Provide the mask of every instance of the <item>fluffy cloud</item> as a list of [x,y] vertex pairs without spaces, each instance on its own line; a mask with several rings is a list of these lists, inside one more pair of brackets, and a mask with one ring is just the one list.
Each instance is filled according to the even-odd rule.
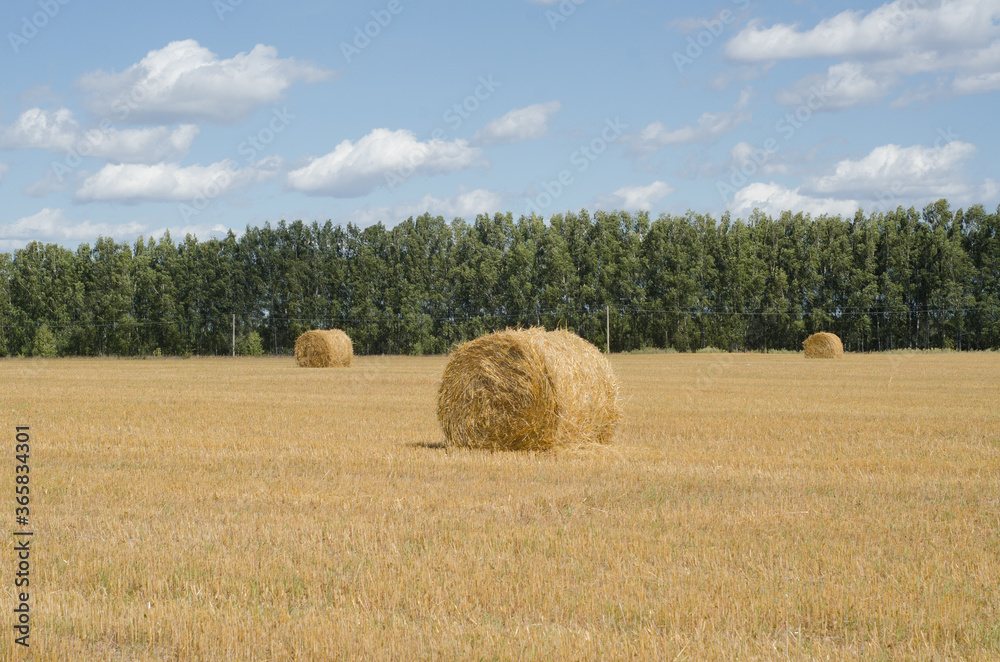
[[877,147],[860,160],[841,160],[830,174],[808,180],[807,189],[815,193],[860,195],[872,199],[887,190],[898,196],[924,197],[929,196],[936,198],[959,194],[966,189],[960,170],[962,162],[974,155],[977,150],[974,145],[956,140],[939,146],[929,147],[918,145],[905,148],[892,144]]
[[468,219],[480,214],[492,214],[504,209],[508,197],[500,193],[483,189],[477,189],[469,191],[461,191],[454,196],[443,199],[428,194],[418,200],[404,201],[391,206],[359,209],[352,214],[349,220],[361,226],[367,226],[382,220],[390,225],[409,217],[421,215],[426,212],[443,217],[448,220],[459,217]]
[[[816,86],[828,87],[832,101],[826,108],[838,109],[872,101],[890,93],[893,87],[908,76],[934,73],[953,76],[951,94],[974,94],[1000,90],[1000,77],[995,76],[1000,64],[1000,5],[994,0],[946,0],[930,3],[896,0],[869,12],[845,11],[804,31],[798,25],[780,24],[765,28],[758,22],[752,22],[726,45],[728,58],[743,62],[762,62],[786,59],[825,57],[845,58],[845,62],[830,67],[826,74],[811,74],[779,94],[779,102],[793,105],[806,89]],[[906,90],[895,105],[925,98],[926,94]]]
[[1000,181],[990,178],[986,178],[979,188],[978,199],[992,202],[1000,200]]
[[0,225],[0,250],[10,251],[22,248],[31,241],[37,240],[46,243],[71,244],[93,240],[100,236],[112,236],[120,239],[125,236],[135,236],[143,231],[143,227],[137,223],[116,224],[100,223],[92,223],[88,221],[77,222],[66,217],[62,209],[46,207],[34,215],[23,217],[11,223]]
[[421,143],[411,131],[378,128],[355,142],[344,140],[332,152],[312,160],[305,166],[290,172],[287,177],[287,185],[291,189],[309,194],[346,198],[363,196],[381,186],[394,186],[414,176],[428,176],[487,165],[480,149],[472,147],[464,140],[445,141],[436,139]]
[[778,24],[764,29],[758,21],[753,21],[726,45],[726,55],[734,60],[751,61],[817,57],[848,57],[866,55],[895,54],[908,50],[922,51],[934,48],[987,42],[997,36],[995,20],[1000,14],[1000,8],[994,0],[955,0],[927,3],[910,0],[894,0],[867,13],[848,10],[820,22],[812,29],[800,30],[798,25]]
[[228,191],[238,189],[273,178],[277,174],[281,160],[274,157],[240,168],[231,159],[204,166],[182,167],[175,163],[161,163],[152,165],[130,164],[108,165],[84,180],[76,190],[74,199],[79,202],[111,201],[133,203],[144,201],[177,201],[188,202],[202,198],[212,199]]
[[10,170],[10,164],[4,163],[0,163],[0,181],[1,183],[4,177]]
[[145,163],[152,163],[185,155],[200,130],[194,125],[182,125],[173,129],[162,127],[122,130],[113,128],[84,130],[73,117],[71,110],[63,108],[53,111],[32,108],[23,112],[13,124],[0,132],[0,147],[7,149],[27,149],[34,148],[60,153],[75,153],[82,156],[91,156],[111,161]]
[[726,45],[725,54],[732,59],[742,61],[762,61],[780,59],[839,56],[875,52],[889,52],[891,45],[883,38],[882,31],[884,24],[876,11],[865,17],[861,11],[848,10],[822,21],[812,30],[800,31],[798,25],[778,24],[764,29],[759,20],[753,20]]
[[76,170],[68,173],[51,167],[45,171],[44,177],[21,189],[24,194],[35,197],[44,197],[48,195],[72,190],[85,179],[88,173],[83,170]]
[[774,153],[764,152],[758,147],[742,140],[732,147],[722,170],[728,172],[734,167],[738,170],[752,163],[756,165],[755,174],[763,175],[788,174],[789,168],[785,160],[785,154],[780,152]]
[[165,127],[159,127],[135,130],[124,130],[110,129],[102,134],[86,134],[88,142],[93,139],[91,155],[110,161],[138,163],[152,163],[185,155],[194,139],[200,131],[196,125],[186,124],[171,130]]
[[642,210],[647,211],[651,210],[654,204],[674,191],[673,187],[662,181],[654,181],[653,183],[643,186],[639,185],[621,187],[608,196],[602,196],[599,200],[600,207],[629,210]]
[[96,115],[124,122],[152,123],[203,120],[219,123],[232,123],[245,118],[262,106],[278,101],[285,90],[298,81],[313,83],[329,78],[333,72],[293,58],[279,59],[275,48],[259,44],[248,53],[241,52],[229,59],[222,59],[193,39],[168,43],[163,49],[150,51],[142,60],[117,74],[99,70],[82,76],[78,81],[78,87],[88,94],[88,106]]
[[730,210],[737,216],[747,216],[755,209],[760,209],[763,213],[775,216],[786,210],[809,213],[814,216],[822,214],[848,216],[853,215],[860,206],[856,200],[813,197],[799,193],[799,188],[791,189],[776,183],[757,183],[750,184],[736,192]]
[[541,138],[547,133],[549,118],[563,107],[559,101],[551,101],[546,103],[536,104],[523,108],[511,110],[501,117],[490,122],[472,138],[472,142],[485,145],[500,144],[506,144]]
[[813,74],[802,79],[789,88],[779,91],[776,97],[777,102],[790,107],[807,104],[816,109],[836,110],[879,99],[886,94],[890,79],[883,77],[875,77],[858,64],[847,62],[831,66],[825,74]]
[[190,234],[202,239],[212,236],[224,236],[230,229],[220,224],[208,225],[180,225],[171,227],[134,222],[122,223],[94,223],[88,220],[78,221],[68,217],[62,209],[46,207],[37,213],[0,226],[0,250],[13,251],[24,247],[32,241],[58,244],[74,249],[81,243],[95,241],[99,236],[112,237],[117,241],[131,241],[141,235],[161,239],[168,230],[175,239]]
[[734,213],[747,214],[757,207],[768,214],[777,214],[785,210],[801,211],[813,214],[829,214],[852,215],[858,208],[875,209],[894,208],[898,205],[918,207],[943,197],[951,198],[954,203],[973,199],[975,195],[989,192],[991,180],[986,180],[978,187],[972,186],[962,171],[963,162],[973,156],[976,150],[972,144],[954,140],[944,144],[928,147],[919,145],[906,147],[890,144],[877,147],[858,160],[845,159],[837,163],[830,173],[806,179],[802,185],[792,189],[774,182],[749,184],[735,193],[731,209]]
[[39,108],[32,108],[22,113],[15,122],[0,133],[0,147],[7,149],[35,148],[59,152],[67,152],[72,149],[80,134],[80,127],[73,118],[70,110],[63,108],[53,112],[45,111]]
[[683,144],[711,142],[720,136],[729,133],[739,125],[750,120],[753,116],[749,110],[750,90],[744,89],[732,110],[713,113],[706,112],[701,115],[695,125],[669,130],[659,121],[652,122],[638,133],[624,138],[629,144],[629,152],[633,155],[648,155],[665,146]]
[[967,76],[960,76],[955,79],[953,83],[953,90],[958,94],[964,95],[971,94],[977,94],[1000,91],[1000,72],[987,73]]

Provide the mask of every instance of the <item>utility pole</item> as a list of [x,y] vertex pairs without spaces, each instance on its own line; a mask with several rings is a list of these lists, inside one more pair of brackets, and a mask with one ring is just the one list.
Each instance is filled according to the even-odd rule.
[[610,356],[610,309],[609,305],[606,305],[606,353]]

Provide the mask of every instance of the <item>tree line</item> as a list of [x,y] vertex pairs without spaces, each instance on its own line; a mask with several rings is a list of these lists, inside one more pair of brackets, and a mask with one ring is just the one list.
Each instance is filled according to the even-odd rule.
[[1000,349],[1000,210],[988,214],[981,205],[953,212],[945,199],[917,211],[911,207],[848,217],[785,212],[776,218],[756,211],[745,220],[691,213],[651,218],[645,213],[579,211],[551,216],[480,215],[471,222],[426,214],[389,227],[280,222],[209,240],[140,237],[133,245],[105,237],[72,249],[36,242],[0,257],[0,355],[207,355],[232,353],[235,344],[240,353],[288,353],[300,333],[311,328],[342,328],[353,338],[356,353],[424,354],[445,352],[454,344],[503,327],[536,325],[570,328],[603,348],[608,313],[612,352],[662,347],[688,352],[711,346],[729,351],[799,349],[805,336],[821,330],[837,333],[850,351],[873,351],[903,348]]

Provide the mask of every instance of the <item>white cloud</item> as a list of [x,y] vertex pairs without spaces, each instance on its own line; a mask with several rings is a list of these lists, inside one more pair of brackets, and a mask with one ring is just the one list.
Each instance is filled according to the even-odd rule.
[[953,84],[953,88],[956,93],[963,95],[985,93],[992,92],[1000,90],[1000,72],[987,73],[967,76],[956,77]]
[[559,101],[551,101],[546,103],[536,104],[510,111],[501,117],[490,122],[480,131],[475,134],[472,139],[472,143],[487,145],[512,143],[541,138],[546,134],[548,127],[548,119],[563,107]]
[[153,163],[186,155],[194,139],[200,131],[197,125],[180,125],[173,130],[163,127],[129,130],[120,130],[111,128],[104,132],[97,130],[83,133],[72,151],[81,156],[90,156],[112,162]]
[[177,243],[179,239],[184,238],[189,234],[201,241],[211,238],[224,238],[231,230],[238,239],[245,233],[242,229],[228,227],[222,223],[198,225],[193,224],[170,226],[163,226],[143,232],[146,236],[161,241],[168,231],[173,242]]
[[34,215],[23,217],[11,223],[0,225],[0,250],[10,251],[22,248],[32,241],[41,241],[45,243],[70,244],[94,240],[100,236],[114,237],[119,240],[124,236],[135,236],[142,232],[143,226],[135,222],[123,224],[95,223],[88,221],[77,222],[66,217],[62,209],[46,207]]
[[0,133],[0,147],[7,149],[40,149],[63,154],[72,153],[82,156],[91,156],[109,161],[147,163],[152,163],[185,155],[200,129],[194,125],[182,125],[172,130],[166,127],[121,130],[111,127],[84,130],[73,117],[70,110],[63,108],[53,111],[32,108],[23,112],[14,123]]
[[394,186],[414,176],[430,176],[463,169],[488,165],[479,148],[470,147],[467,141],[460,139],[449,141],[435,139],[425,142],[419,141],[411,131],[379,128],[353,143],[345,139],[330,153],[314,159],[307,165],[288,173],[287,181],[288,188],[309,194],[346,198],[364,196],[382,185]]
[[224,236],[230,229],[220,224],[210,225],[189,225],[168,227],[163,225],[137,222],[119,223],[94,223],[89,220],[78,221],[67,217],[63,209],[46,207],[37,213],[0,226],[0,251],[13,251],[24,247],[32,241],[58,244],[73,248],[84,242],[93,242],[99,237],[113,237],[117,242],[130,241],[142,235],[160,240],[168,229],[175,242],[186,235],[191,234],[203,240],[211,236]]
[[65,192],[74,188],[85,179],[88,173],[84,170],[76,170],[69,173],[50,167],[45,173],[43,178],[22,188],[23,194],[35,197],[44,197],[51,194]]
[[647,155],[665,146],[672,145],[711,142],[720,136],[730,132],[739,125],[750,120],[752,115],[749,109],[750,92],[749,88],[742,91],[738,100],[732,110],[713,113],[706,112],[701,115],[695,125],[669,130],[661,122],[656,121],[648,125],[638,133],[624,138],[629,144],[629,151],[634,155]]
[[404,201],[390,206],[361,208],[350,215],[349,220],[361,226],[366,226],[382,221],[389,225],[393,225],[398,222],[412,216],[418,216],[426,212],[443,217],[448,220],[459,217],[468,219],[480,214],[492,214],[503,210],[508,197],[498,192],[483,189],[476,189],[469,191],[461,191],[454,196],[443,199],[428,194],[418,200]]
[[923,51],[942,47],[987,42],[997,35],[995,20],[1000,14],[1000,6],[993,0],[944,0],[940,2],[920,2],[913,0],[894,0],[865,14],[861,11],[848,10],[820,22],[812,29],[800,30],[797,24],[778,24],[764,29],[758,21],[753,21],[726,44],[726,55],[735,60],[750,61],[816,57],[845,57],[878,54],[896,54],[909,50]]
[[179,201],[188,202],[203,197],[211,200],[228,191],[238,189],[273,178],[278,172],[281,160],[276,157],[272,157],[241,168],[232,160],[225,160],[205,166],[198,165],[182,167],[175,163],[161,163],[152,165],[132,164],[120,164],[108,165],[84,180],[76,190],[74,199],[80,202],[111,201],[133,203],[143,201]]
[[779,104],[792,107],[807,104],[814,110],[828,109],[833,110],[851,107],[858,104],[877,100],[886,94],[891,80],[885,77],[881,79],[874,77],[860,65],[852,62],[846,62],[830,66],[826,74],[813,74],[802,79],[790,87],[777,93],[776,100]]
[[784,161],[785,155],[781,152],[772,153],[744,141],[740,141],[732,147],[728,158],[722,169],[728,172],[733,166],[737,171],[753,163],[755,175],[788,174],[789,169],[788,164]]
[[600,207],[630,210],[642,210],[647,211],[651,210],[655,203],[672,193],[675,189],[666,183],[659,180],[647,185],[626,186],[615,190],[612,194],[600,197],[599,201]]
[[193,39],[168,43],[163,49],[150,51],[142,60],[119,73],[110,73],[99,70],[83,75],[76,84],[88,95],[88,106],[96,115],[124,122],[169,122],[204,120],[220,123],[231,123],[245,118],[263,105],[279,101],[285,90],[298,81],[313,83],[329,78],[333,72],[293,58],[278,59],[276,48],[259,44],[248,53],[242,52],[229,59],[222,59]]
[[758,61],[795,58],[841,56],[847,54],[878,52],[887,52],[890,48],[880,33],[878,20],[870,18],[862,18],[862,12],[848,10],[821,22],[812,30],[800,31],[797,24],[778,24],[764,29],[759,20],[752,20],[748,25],[726,44],[725,54],[732,59],[742,61]]
[[896,196],[913,197],[944,197],[962,194],[966,189],[960,167],[962,162],[974,155],[977,150],[974,145],[956,140],[937,147],[912,146],[904,148],[894,144],[883,145],[875,148],[866,156],[858,160],[843,159],[835,167],[833,173],[808,180],[807,189],[817,193],[850,194],[870,198],[889,192]]
[[808,213],[814,216],[824,214],[831,215],[852,216],[860,206],[856,200],[812,197],[799,193],[799,188],[791,189],[776,183],[757,183],[750,184],[736,192],[730,210],[737,216],[748,216],[755,208],[759,208],[763,213],[775,216],[786,210]]
[[95,133],[92,155],[111,161],[138,163],[152,163],[185,155],[194,139],[201,131],[196,125],[186,124],[171,130],[165,127],[161,127],[133,130],[124,130],[110,129],[99,138]]
[[73,148],[80,134],[80,125],[73,119],[71,110],[63,108],[53,112],[45,111],[39,108],[33,108],[23,112],[13,124],[5,129],[0,136],[0,147],[7,149],[35,148],[59,152],[67,152]]
[[980,186],[979,199],[991,202],[996,201],[1000,198],[1000,181],[990,178],[986,178]]
[[883,210],[901,205],[919,207],[945,196],[957,203],[978,202],[975,194],[990,193],[991,180],[985,180],[977,187],[970,184],[962,171],[962,163],[975,154],[975,146],[955,140],[942,145],[929,147],[921,146],[902,147],[891,144],[877,147],[864,157],[857,160],[846,159],[839,162],[829,174],[806,179],[803,185],[792,189],[774,182],[749,184],[735,193],[732,208],[733,213],[746,214],[756,208],[773,215],[785,210],[801,211],[816,215],[824,213],[829,214],[852,215],[858,208]]
[[[816,172],[817,164],[824,165],[829,161],[825,155],[831,143],[843,142],[835,137],[819,141],[805,150],[764,141],[753,144],[743,141],[735,143],[725,158],[718,162],[693,158],[685,169],[678,171],[678,176],[690,178],[714,178],[717,191],[724,200],[729,200],[735,191],[750,182],[776,176],[799,176],[806,172]],[[770,151],[764,145],[775,150]]]
[[[826,73],[807,76],[779,94],[780,103],[795,105],[805,90],[815,86],[826,86],[830,91],[831,100],[826,109],[840,109],[881,98],[908,76],[936,73],[954,77],[951,93],[956,94],[974,94],[1000,90],[1000,78],[995,74],[1000,65],[1000,4],[995,0],[943,0],[939,2],[896,0],[868,12],[846,11],[803,31],[798,25],[780,24],[765,28],[758,22],[752,22],[726,45],[726,56],[741,62],[767,62],[776,60],[821,57],[840,57],[846,61],[830,67]],[[897,106],[935,96],[923,89],[915,92],[907,90],[893,103]]]
[[5,176],[10,170],[11,167],[10,164],[0,162],[0,183]]

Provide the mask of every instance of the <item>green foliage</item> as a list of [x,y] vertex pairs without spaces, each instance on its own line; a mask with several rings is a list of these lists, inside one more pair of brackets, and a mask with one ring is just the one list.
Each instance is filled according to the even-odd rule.
[[250,332],[237,338],[236,345],[236,354],[243,356],[260,356],[264,354],[263,343],[260,335],[255,330]]
[[57,343],[55,335],[46,324],[42,324],[36,331],[32,347],[32,357],[51,358],[57,356]]
[[541,219],[501,213],[451,221],[425,214],[387,228],[380,223],[367,227],[283,221],[208,240],[140,237],[132,246],[103,237],[74,251],[37,241],[11,254],[0,254],[0,355],[36,352],[37,328],[46,324],[59,355],[179,356],[231,353],[235,316],[238,354],[290,353],[297,335],[310,328],[340,327],[351,336],[357,354],[443,353],[456,344],[500,328],[522,326],[569,327],[603,349],[608,325],[613,352],[647,349],[751,351],[798,350],[804,337],[821,330],[837,333],[850,351],[945,348],[1000,349],[1000,219],[979,206],[953,211],[944,199],[922,209],[899,209],[845,217],[785,212],[775,218],[756,211],[744,220],[688,212],[682,216],[581,210]]

